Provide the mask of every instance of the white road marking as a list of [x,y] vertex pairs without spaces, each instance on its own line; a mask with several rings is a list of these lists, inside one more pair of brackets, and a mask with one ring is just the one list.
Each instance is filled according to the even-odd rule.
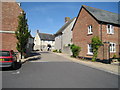
[[20,71],[15,71],[11,74],[20,74]]

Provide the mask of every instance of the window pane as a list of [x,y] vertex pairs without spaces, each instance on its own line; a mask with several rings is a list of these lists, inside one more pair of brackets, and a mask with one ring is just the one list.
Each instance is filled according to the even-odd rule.
[[10,52],[8,51],[0,51],[0,56],[10,56]]

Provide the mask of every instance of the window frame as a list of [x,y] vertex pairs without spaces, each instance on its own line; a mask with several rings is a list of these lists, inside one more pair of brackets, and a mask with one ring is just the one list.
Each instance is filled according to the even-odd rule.
[[109,49],[110,53],[115,53],[116,51],[116,43],[110,42]]
[[114,34],[114,26],[110,24],[107,24],[107,34]]
[[89,55],[93,55],[93,51],[92,53],[90,49],[92,48],[92,45],[91,44],[87,44],[87,48],[88,50],[87,54]]
[[93,34],[92,25],[89,25],[88,28],[88,34]]

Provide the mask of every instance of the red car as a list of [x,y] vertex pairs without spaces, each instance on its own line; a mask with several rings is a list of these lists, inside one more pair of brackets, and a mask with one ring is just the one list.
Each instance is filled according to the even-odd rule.
[[17,61],[17,59],[16,55],[13,50],[2,50],[4,49],[0,50],[0,67],[10,67],[15,68],[16,65],[15,65]]

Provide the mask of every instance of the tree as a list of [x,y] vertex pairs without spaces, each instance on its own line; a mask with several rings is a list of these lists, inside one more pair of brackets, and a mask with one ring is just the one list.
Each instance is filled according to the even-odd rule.
[[71,45],[70,46],[72,53],[73,58],[74,57],[77,57],[78,56],[81,49],[81,47],[77,46],[73,44]]
[[18,26],[16,31],[15,34],[18,41],[17,44],[17,48],[16,46],[17,50],[21,53],[21,58],[22,60],[22,56],[25,55],[26,51],[26,46],[28,42],[28,39],[30,35],[30,33],[28,29],[28,26],[26,16],[26,12],[25,14],[24,10],[20,16],[18,16]]
[[96,61],[96,59],[98,55],[98,50],[101,45],[102,45],[102,41],[100,40],[98,36],[94,36],[92,39],[91,45],[92,45],[93,50],[93,54],[92,61]]

